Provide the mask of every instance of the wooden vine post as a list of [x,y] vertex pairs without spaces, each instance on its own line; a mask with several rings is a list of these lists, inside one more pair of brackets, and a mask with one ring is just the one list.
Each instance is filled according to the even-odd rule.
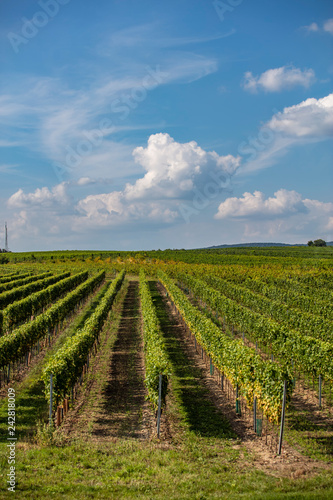
[[158,404],[157,423],[157,436],[159,439],[160,431],[160,425],[161,411],[162,393],[162,374],[160,374],[159,377],[159,389]]
[[281,420],[280,435],[279,442],[278,455],[281,455],[282,445],[284,429],[285,414],[286,400],[287,385],[287,381],[285,379],[284,384],[283,398],[282,409]]

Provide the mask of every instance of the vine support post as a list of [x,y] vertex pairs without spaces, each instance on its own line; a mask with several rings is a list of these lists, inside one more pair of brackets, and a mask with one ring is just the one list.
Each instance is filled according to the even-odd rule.
[[319,408],[323,407],[322,406],[322,378],[320,374],[319,376]]
[[213,366],[211,355],[210,358],[210,375],[213,375],[214,373],[214,364]]
[[253,408],[253,424],[255,434],[257,430],[256,420],[257,416],[257,399],[258,398],[254,397]]
[[240,402],[239,399],[239,387],[237,383],[236,388],[236,414],[239,415],[241,414]]
[[161,410],[162,392],[162,374],[160,374],[159,377],[159,389],[158,404],[157,423],[157,436],[159,439],[160,431],[160,426]]
[[282,445],[284,428],[285,416],[286,398],[287,386],[287,382],[285,379],[284,384],[283,398],[282,407],[281,422],[280,431],[279,444],[278,451],[278,455],[281,455]]
[[50,394],[49,411],[49,422],[51,426],[52,420],[52,416],[53,398],[53,375],[51,372],[50,379]]

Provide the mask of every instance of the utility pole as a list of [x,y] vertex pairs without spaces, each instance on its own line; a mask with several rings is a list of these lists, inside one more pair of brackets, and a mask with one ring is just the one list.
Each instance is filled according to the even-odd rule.
[[5,222],[5,251],[7,252],[9,251],[8,244],[8,237],[7,226],[7,222]]

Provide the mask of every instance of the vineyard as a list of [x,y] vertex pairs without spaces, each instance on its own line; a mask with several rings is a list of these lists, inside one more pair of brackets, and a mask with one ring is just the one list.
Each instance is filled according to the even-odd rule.
[[[247,249],[215,251],[89,252],[10,254],[8,263],[0,266],[0,401],[1,469],[7,470],[8,394],[15,394],[15,419],[13,423],[17,455],[17,490],[31,498],[47,498],[55,493],[67,498],[239,498],[333,498],[332,462],[333,458],[333,253],[331,249]],[[5,480],[1,486],[2,498],[7,498]],[[32,470],[41,472],[32,482]],[[56,478],[54,488],[49,483],[54,474]]]

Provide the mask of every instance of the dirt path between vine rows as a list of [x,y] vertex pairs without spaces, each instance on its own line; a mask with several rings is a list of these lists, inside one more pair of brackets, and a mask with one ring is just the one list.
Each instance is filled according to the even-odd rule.
[[215,406],[229,421],[233,430],[242,439],[242,445],[235,445],[235,448],[245,445],[248,450],[253,456],[252,461],[248,465],[259,469],[266,473],[279,477],[284,476],[295,478],[319,472],[324,469],[331,470],[332,466],[323,462],[314,460],[305,456],[286,444],[283,447],[283,452],[281,456],[277,456],[275,452],[267,446],[264,439],[257,437],[252,428],[251,423],[236,415],[235,407],[221,390],[218,376],[215,369],[214,375],[210,375],[210,367],[206,359],[202,359],[201,349],[195,346],[193,336],[191,338],[188,331],[185,327],[183,321],[173,307],[169,298],[166,294],[164,287],[158,282],[156,286],[162,298],[171,320],[177,325],[178,336],[181,347],[193,364],[201,370],[204,383],[209,391],[211,401]]
[[[154,433],[154,416],[146,400],[146,390],[144,384],[144,370],[143,343],[141,331],[141,319],[139,307],[138,281],[132,280],[128,285],[125,295],[114,310],[113,315],[106,326],[107,331],[102,341],[88,375],[86,383],[82,388],[74,407],[67,415],[60,429],[61,434],[69,439],[80,438],[95,441],[113,441],[118,438],[128,438],[149,439]],[[119,313],[120,317],[116,326],[116,317]],[[116,327],[116,331],[112,331]]]

